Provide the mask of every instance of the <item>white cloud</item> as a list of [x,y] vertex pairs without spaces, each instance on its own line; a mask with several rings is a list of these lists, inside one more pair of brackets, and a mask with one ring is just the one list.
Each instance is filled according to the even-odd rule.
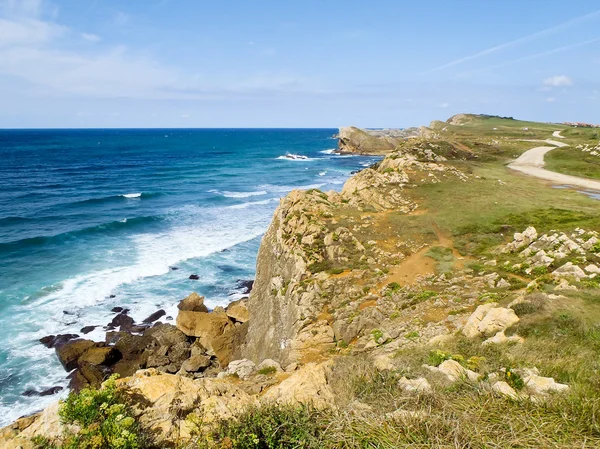
[[93,42],[97,42],[101,41],[101,37],[97,35],[88,33],[82,33],[81,36],[86,40]]
[[33,19],[9,20],[0,18],[0,48],[4,47],[27,46],[35,46],[46,43],[66,32],[66,28],[56,24]]
[[551,87],[565,87],[574,85],[572,79],[565,75],[556,75],[543,80],[543,85]]
[[556,101],[556,98],[552,97],[548,97],[547,99],[546,97],[546,102],[551,103]]

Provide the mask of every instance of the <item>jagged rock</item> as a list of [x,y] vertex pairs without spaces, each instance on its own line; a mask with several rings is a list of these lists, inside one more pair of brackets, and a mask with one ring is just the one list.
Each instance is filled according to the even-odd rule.
[[89,333],[93,331],[97,326],[83,326],[85,327],[81,328],[80,332],[84,334],[84,335]]
[[431,386],[426,378],[408,379],[406,377],[402,377],[398,382],[398,384],[404,391],[412,393],[430,393],[432,390]]
[[161,325],[156,325],[148,329],[144,332],[144,337],[151,337],[155,339],[160,345],[169,347],[174,346],[179,343],[187,342],[187,336],[180,330],[177,327],[170,324],[159,324]]
[[92,347],[85,351],[78,359],[78,364],[84,363],[88,363],[94,365],[111,365],[115,363],[120,360],[122,356],[120,352],[114,348],[110,347]]
[[230,328],[233,327],[233,323],[224,312],[215,312],[209,313],[193,311],[180,310],[177,317],[176,322],[177,328],[181,330],[185,335],[198,338],[203,346],[208,349],[212,349],[212,340],[216,337],[220,336]]
[[118,382],[132,393],[137,400],[134,409],[138,420],[143,427],[153,432],[157,439],[157,447],[171,447],[171,441],[185,441],[189,439],[194,428],[193,421],[211,421],[232,418],[240,413],[250,406],[256,404],[256,400],[235,385],[225,380],[205,378],[195,380],[181,376],[159,373],[156,369],[137,371],[131,378],[124,379]]
[[283,370],[281,366],[277,361],[270,359],[266,359],[261,362],[257,367],[257,371],[260,371],[267,368],[273,368],[278,372],[283,372]]
[[229,317],[235,321],[243,323],[247,322],[249,318],[249,312],[247,306],[247,301],[243,299],[233,302],[228,305],[225,311],[228,317]]
[[509,397],[512,399],[517,399],[520,397],[517,393],[509,384],[504,381],[498,381],[493,383],[491,387],[493,391],[505,396]]
[[42,344],[48,348],[53,348],[58,345],[65,343],[71,340],[79,338],[79,335],[75,334],[60,334],[58,335],[51,335],[44,337],[39,340]]
[[281,404],[296,403],[304,403],[311,404],[318,408],[326,408],[333,407],[335,398],[333,393],[327,381],[327,377],[331,370],[331,360],[320,364],[310,363],[299,370],[295,371],[291,376],[284,380],[279,384],[272,387],[264,394],[263,401],[268,403],[273,402]]
[[123,309],[123,311],[116,315],[113,319],[107,326],[108,329],[113,329],[118,327],[122,331],[126,331],[130,329],[135,323],[134,319],[127,315],[127,311]]
[[554,290],[559,291],[567,291],[571,290],[572,291],[577,290],[576,286],[570,284],[568,280],[564,278],[560,279],[560,280],[558,285],[554,287]]
[[572,277],[578,280],[588,277],[582,269],[575,265],[571,262],[567,262],[567,263],[556,269],[551,273],[555,278],[559,278],[567,276]]
[[463,334],[470,338],[481,336],[491,336],[510,327],[520,320],[513,310],[508,308],[496,307],[496,303],[480,305],[469,318],[463,329]]
[[199,295],[195,291],[188,296],[179,302],[178,307],[179,310],[197,312],[203,312],[207,313],[208,309],[204,303],[205,298]]
[[256,367],[255,363],[247,359],[242,359],[229,362],[226,373],[228,375],[237,375],[241,379],[245,379],[249,378],[252,374],[256,372]]
[[585,271],[592,274],[600,274],[600,268],[592,263],[584,268]]
[[537,230],[533,227],[529,227],[522,233],[515,233],[513,242],[509,243],[506,247],[507,250],[512,252],[520,249],[531,244],[538,236]]
[[211,365],[211,361],[210,357],[202,355],[193,355],[187,360],[182,364],[181,369],[187,372],[197,372]]
[[181,342],[174,345],[169,348],[167,354],[169,361],[177,366],[181,366],[182,363],[190,357],[190,345],[187,341],[185,342]]
[[530,393],[534,395],[543,396],[549,393],[558,392],[563,392],[568,390],[569,386],[565,384],[561,384],[556,382],[553,378],[547,377],[543,377],[536,374],[531,373],[523,378],[524,383],[526,388]]
[[33,449],[37,447],[31,440],[33,437],[42,435],[50,439],[55,439],[60,438],[63,434],[63,427],[61,424],[59,414],[59,402],[57,401],[49,406],[40,413],[27,417],[21,418],[7,427],[0,429],[0,446],[4,449]]
[[88,340],[83,340],[79,339],[77,340],[71,340],[55,347],[56,354],[66,371],[71,371],[77,367],[77,360],[89,349],[95,346],[95,342]]
[[39,396],[41,397],[53,395],[58,393],[63,390],[63,386],[56,386],[54,387],[43,389],[40,391],[33,389],[28,389],[24,391],[21,395],[26,397]]
[[471,370],[466,369],[455,360],[446,360],[437,367],[429,367],[434,369],[430,371],[436,371],[444,375],[451,382],[455,382],[462,379],[467,379],[474,382],[478,381],[480,379],[481,375]]
[[506,336],[504,331],[500,331],[495,335],[486,340],[481,344],[497,344],[512,343],[516,343],[520,344],[524,343],[524,339],[517,335],[513,335],[509,337]]
[[166,315],[166,312],[162,309],[160,309],[152,314],[142,321],[144,323],[149,324],[154,322]]

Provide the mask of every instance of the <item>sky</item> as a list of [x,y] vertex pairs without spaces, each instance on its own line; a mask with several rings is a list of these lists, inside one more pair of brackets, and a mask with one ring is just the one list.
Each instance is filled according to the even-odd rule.
[[541,121],[577,121],[600,123],[600,4],[599,0],[413,0],[304,0],[300,1],[242,0],[0,0],[0,128],[221,127],[400,127],[417,126],[458,113],[485,113]]

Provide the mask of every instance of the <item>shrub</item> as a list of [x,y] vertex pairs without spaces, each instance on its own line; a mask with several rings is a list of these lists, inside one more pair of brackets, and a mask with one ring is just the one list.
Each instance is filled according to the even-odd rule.
[[79,430],[75,433],[67,431],[62,444],[53,444],[47,439],[43,437],[37,437],[33,442],[40,448],[73,449],[85,448],[102,449],[137,449],[146,446],[139,427],[116,384],[117,375],[112,375],[103,385],[101,389],[91,389],[87,388],[78,393],[72,392],[59,408],[59,414],[62,424],[75,425]]
[[268,366],[258,370],[258,374],[267,375],[272,375],[276,373],[277,371],[276,367],[272,366]]
[[214,448],[243,449],[284,449],[289,448],[306,449],[319,448],[325,432],[325,422],[320,412],[309,406],[303,405],[295,406],[289,405],[285,406],[269,405],[249,409],[234,420],[220,420],[210,434],[199,437],[195,447],[202,449]]
[[521,376],[520,376],[511,369],[509,368],[508,367],[505,371],[505,380],[510,386],[516,390],[522,390],[524,386],[524,382]]

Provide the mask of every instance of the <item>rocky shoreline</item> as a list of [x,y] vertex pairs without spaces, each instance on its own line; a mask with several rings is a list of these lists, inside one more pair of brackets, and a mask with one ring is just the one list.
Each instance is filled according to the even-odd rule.
[[[461,145],[435,137],[459,118],[421,130],[362,132],[340,130],[340,150],[386,154],[382,161],[351,176],[340,192],[294,191],[282,199],[261,242],[257,260],[256,277],[248,297],[208,311],[203,298],[194,292],[180,302],[175,324],[158,323],[165,316],[159,311],[137,325],[124,310],[116,310],[103,343],[68,335],[50,336],[43,342],[54,349],[66,370],[71,371],[71,388],[96,387],[113,372],[122,376],[118,383],[131,398],[139,425],[151,432],[158,447],[173,447],[192,438],[197,421],[209,423],[238,416],[250,407],[272,404],[309,404],[317,409],[340,410],[349,416],[374,414],[407,429],[416,422],[436,423],[429,415],[444,407],[421,407],[436,390],[456,401],[474,392],[481,401],[523,401],[525,409],[574,391],[568,382],[537,368],[530,360],[541,350],[539,344],[523,357],[529,340],[534,341],[539,330],[532,331],[527,326],[553,319],[553,308],[570,302],[567,293],[594,284],[600,271],[600,234],[592,228],[542,232],[519,221],[469,235],[460,247],[432,221],[419,221],[428,213],[425,193],[433,195],[449,185],[452,193],[466,186],[478,192],[488,184],[497,189],[498,180],[480,176],[468,163],[478,157]],[[348,379],[357,374],[344,368],[349,363],[378,372],[377,379],[392,379],[397,397],[381,414],[360,395],[344,402]],[[40,434],[60,440],[62,429],[55,404],[41,413],[20,420],[0,432],[0,443],[6,448],[31,447],[30,438]],[[469,353],[468,357],[455,351],[457,347]]]

